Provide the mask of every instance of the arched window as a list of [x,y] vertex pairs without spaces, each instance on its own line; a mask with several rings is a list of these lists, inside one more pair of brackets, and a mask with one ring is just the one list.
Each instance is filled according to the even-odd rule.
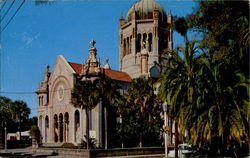
[[124,45],[123,50],[123,56],[126,56],[126,50],[127,44],[126,43],[126,39],[124,39],[123,47]]
[[58,142],[58,117],[55,113],[54,118],[54,141],[57,142]]
[[77,137],[78,139],[80,135],[79,136],[80,132],[79,129],[80,131],[80,114],[78,110],[76,110],[74,114],[74,128],[75,126],[74,130],[75,142],[77,141]]
[[49,119],[47,115],[45,118],[45,142],[47,142],[47,141],[48,137],[47,139],[48,135],[49,121]]
[[136,52],[140,52],[141,50],[141,34],[139,34],[137,35],[136,46]]
[[43,107],[43,96],[41,96],[41,104]]
[[63,130],[63,115],[61,112],[59,115],[59,138],[60,142],[63,142],[63,133],[64,135]]
[[129,49],[129,54],[131,54],[131,46],[132,38],[132,34],[129,39],[130,46]]
[[127,36],[127,44],[126,55],[131,54],[129,53],[130,47],[129,36],[128,38]]
[[47,115],[45,118],[45,127],[48,128],[49,128],[49,119]]
[[143,35],[143,42],[146,42],[147,40],[147,34],[145,32]]
[[148,45],[148,51],[151,52],[152,50],[152,33],[149,33],[148,38],[148,43],[149,47]]

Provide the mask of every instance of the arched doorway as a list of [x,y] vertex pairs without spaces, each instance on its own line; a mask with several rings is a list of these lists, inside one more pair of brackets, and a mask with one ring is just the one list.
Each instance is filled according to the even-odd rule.
[[69,119],[69,115],[67,111],[64,115],[65,131],[64,129],[64,131],[65,135],[64,133],[64,138],[65,142],[68,142],[68,137],[69,133],[68,135],[69,129],[68,131]]

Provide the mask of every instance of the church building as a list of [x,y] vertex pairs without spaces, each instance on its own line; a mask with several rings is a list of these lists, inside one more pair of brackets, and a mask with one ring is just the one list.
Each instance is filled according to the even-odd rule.
[[[100,61],[96,58],[97,52],[95,46],[95,41],[90,41],[89,58],[82,64],[68,62],[63,56],[59,55],[51,72],[48,65],[44,73],[44,78],[36,92],[38,100],[38,125],[41,132],[43,144],[56,145],[61,145],[64,143],[71,143],[75,145],[79,144],[84,137],[86,129],[85,121],[86,117],[83,109],[74,107],[71,101],[71,92],[74,87],[77,77],[90,75],[94,78],[99,75],[104,75],[116,81],[121,85],[123,85],[121,90],[126,90],[133,78],[142,77],[147,77],[158,78],[162,70],[162,66],[166,63],[169,57],[167,50],[171,50],[173,45],[172,38],[172,31],[170,27],[172,23],[172,18],[171,13],[167,15],[162,7],[158,3],[153,0],[140,0],[131,7],[127,13],[126,18],[120,17],[119,42],[119,71],[110,69],[107,58],[103,67],[100,67]],[[90,137],[97,139],[97,145],[104,144],[104,135],[102,122],[103,114],[103,108],[101,102],[90,112]]]

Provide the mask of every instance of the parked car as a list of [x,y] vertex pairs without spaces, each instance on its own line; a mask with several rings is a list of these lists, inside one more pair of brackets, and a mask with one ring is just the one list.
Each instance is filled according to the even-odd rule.
[[[188,156],[188,155],[192,154],[192,145],[188,144],[179,144],[178,147],[178,157],[181,158],[187,158]],[[170,150],[169,154],[168,152],[168,157],[170,158],[175,157],[175,152],[174,150]]]

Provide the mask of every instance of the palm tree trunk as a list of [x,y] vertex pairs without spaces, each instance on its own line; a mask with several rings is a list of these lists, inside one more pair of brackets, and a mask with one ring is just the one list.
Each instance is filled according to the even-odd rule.
[[178,125],[175,121],[175,142],[174,146],[175,150],[175,158],[178,158],[178,142],[179,144],[178,140],[179,142],[178,137],[179,137],[178,130]]
[[107,119],[108,115],[108,113],[107,108],[108,107],[104,106],[104,122],[105,126],[104,124],[105,128],[105,149],[109,148],[108,147],[108,129],[107,125],[108,125],[107,121],[108,117]]
[[89,149],[89,109],[87,108],[85,109],[86,117],[86,139],[87,137],[86,144],[87,142],[86,148]]
[[120,113],[121,123],[121,142],[122,148],[124,148],[124,144],[123,139],[124,135],[123,137],[123,120],[121,119],[123,119],[121,114]]
[[141,118],[140,119],[140,138],[139,147],[142,147],[143,145],[143,122]]
[[21,140],[21,116],[19,116],[19,130],[20,142]]

